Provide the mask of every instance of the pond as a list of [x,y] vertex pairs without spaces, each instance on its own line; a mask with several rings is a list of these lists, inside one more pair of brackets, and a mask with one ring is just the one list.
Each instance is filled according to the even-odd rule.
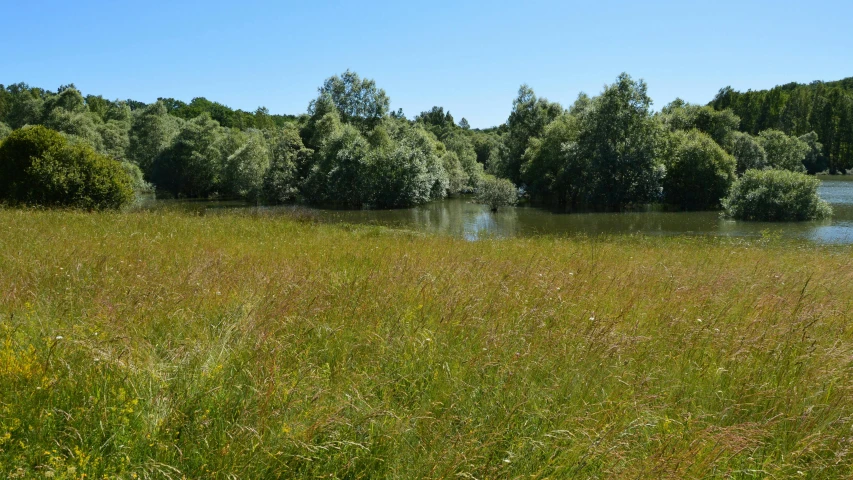
[[[288,213],[292,212],[311,217],[321,222],[381,225],[455,236],[473,240],[488,237],[510,237],[540,235],[574,235],[629,234],[638,233],[648,235],[702,235],[760,237],[769,233],[789,237],[806,239],[822,243],[853,243],[853,177],[823,177],[819,193],[822,198],[832,204],[834,212],[832,219],[821,221],[790,223],[746,222],[723,219],[718,212],[677,212],[651,211],[616,213],[555,213],[539,208],[524,206],[502,209],[497,213],[490,212],[485,206],[474,203],[470,198],[451,198],[408,209],[388,210],[364,210],[346,211],[287,206],[279,207],[261,207],[264,211]],[[202,208],[209,213],[234,208],[245,208],[247,205],[231,202],[201,202],[192,204],[194,208]]]

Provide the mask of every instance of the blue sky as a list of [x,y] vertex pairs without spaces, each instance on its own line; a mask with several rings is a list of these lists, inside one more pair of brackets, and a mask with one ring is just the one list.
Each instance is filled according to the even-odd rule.
[[761,89],[792,81],[835,80],[853,75],[853,1],[721,1],[711,2],[617,1],[587,2],[533,1],[367,2],[325,1],[282,2],[270,1],[189,2],[150,0],[145,2],[79,1],[7,2],[0,37],[5,48],[0,61],[0,84],[23,82],[51,89],[72,82],[85,93],[150,102],[161,96],[188,101],[199,95],[246,111],[265,105],[274,113],[303,113],[324,78],[350,69],[372,79],[390,95],[393,109],[401,108],[410,117],[437,104],[450,110],[457,120],[466,117],[473,127],[487,127],[505,122],[520,83],[530,84],[538,95],[569,105],[581,91],[596,95],[622,71],[646,80],[657,109],[677,97],[706,104],[721,87]]

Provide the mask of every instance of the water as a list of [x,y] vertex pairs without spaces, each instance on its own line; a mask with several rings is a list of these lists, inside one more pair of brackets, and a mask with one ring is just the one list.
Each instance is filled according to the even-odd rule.
[[[629,234],[662,235],[701,235],[759,237],[769,234],[810,240],[821,243],[853,244],[853,178],[839,177],[824,177],[818,194],[833,205],[834,213],[832,220],[790,223],[748,222],[721,219],[719,212],[673,212],[653,211],[618,213],[585,213],[563,214],[526,206],[502,209],[497,213],[490,212],[485,206],[474,203],[469,197],[448,199],[409,209],[341,211],[300,207],[263,207],[268,211],[296,212],[329,223],[347,223],[380,225],[461,237],[472,240],[488,237],[515,237],[537,235],[574,235]],[[209,212],[246,205],[218,202],[191,202],[183,205],[190,208],[202,208]]]

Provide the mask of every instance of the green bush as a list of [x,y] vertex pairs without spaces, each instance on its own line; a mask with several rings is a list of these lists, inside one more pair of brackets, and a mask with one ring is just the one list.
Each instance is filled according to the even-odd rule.
[[15,204],[50,206],[68,206],[96,210],[122,207],[133,200],[133,181],[118,162],[98,154],[90,146],[83,144],[71,144],[59,133],[41,126],[31,126],[14,131],[0,145],[0,200]]
[[489,175],[485,175],[482,180],[478,189],[476,198],[480,202],[489,206],[491,210],[495,212],[501,207],[515,205],[518,198],[518,192],[514,184],[507,179],[499,178]]
[[753,170],[746,170],[745,175],[735,182],[728,197],[722,203],[728,217],[744,220],[763,221],[801,221],[825,218],[831,216],[832,210],[828,203],[820,199],[817,194],[817,189],[820,183],[818,179],[804,174],[783,170]]

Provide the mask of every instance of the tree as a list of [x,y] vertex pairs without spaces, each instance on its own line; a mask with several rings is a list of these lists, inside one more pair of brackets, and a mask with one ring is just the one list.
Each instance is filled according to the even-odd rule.
[[546,127],[542,137],[531,139],[523,158],[522,177],[532,198],[541,202],[553,204],[561,208],[576,208],[586,196],[587,179],[589,164],[586,158],[579,154],[577,142],[579,134],[578,118],[565,113],[559,117]]
[[352,123],[366,131],[375,126],[381,119],[387,115],[390,107],[390,101],[384,90],[377,88],[374,80],[368,79],[361,79],[357,73],[348,70],[340,76],[336,75],[325,80],[322,86],[318,90],[318,99],[311,102],[309,106],[309,114],[314,115],[319,99],[328,96],[337,109],[344,123]]
[[222,190],[229,194],[252,201],[258,201],[262,196],[264,179],[271,162],[271,154],[262,132],[258,130],[247,130],[245,142],[234,152],[227,157],[224,170]]
[[77,137],[91,145],[96,151],[103,152],[104,148],[103,139],[99,130],[100,119],[94,114],[90,113],[84,109],[67,110],[63,107],[59,106],[49,112],[44,122],[45,126],[53,130]]
[[560,104],[548,102],[545,98],[537,98],[532,88],[525,84],[519,88],[517,97],[513,102],[513,109],[507,121],[508,133],[506,140],[508,152],[500,169],[500,173],[514,182],[521,182],[521,171],[522,157],[531,138],[540,137],[546,126],[564,112]]
[[380,149],[375,152],[370,163],[369,174],[370,204],[379,208],[394,208],[407,207],[422,204],[434,199],[443,197],[447,188],[447,177],[435,150],[434,143],[425,130],[417,128],[401,128],[392,149]]
[[307,146],[318,152],[327,140],[341,128],[341,116],[330,95],[321,95],[318,99],[313,102],[311,115],[300,133]]
[[733,184],[730,194],[722,203],[727,216],[737,219],[755,221],[798,221],[820,219],[831,216],[832,210],[829,204],[819,198],[817,190],[821,180],[801,173],[784,170],[749,170]]
[[111,107],[112,102],[100,96],[91,95],[87,95],[84,100],[87,110],[97,116],[102,121],[106,121],[106,117],[108,112]]
[[0,142],[9,135],[12,131],[10,127],[4,123],[0,121]]
[[441,156],[442,164],[448,179],[448,184],[447,193],[453,195],[460,193],[466,190],[468,182],[467,176],[461,165],[458,155],[454,152],[450,151],[445,151]]
[[442,140],[453,133],[457,129],[452,116],[449,111],[445,112],[443,107],[434,106],[431,110],[422,112],[415,117],[415,121],[423,125],[423,127],[434,134],[437,138]]
[[458,161],[458,165],[462,172],[460,187],[460,192],[472,192],[478,185],[484,173],[484,169],[482,164],[478,163],[476,152],[472,143],[466,135],[458,134],[454,134],[444,139],[444,144],[448,152],[454,154]]
[[30,126],[12,132],[0,145],[0,199],[16,204],[48,206],[68,206],[93,210],[120,208],[133,200],[132,180],[118,162],[98,154],[87,144],[71,144],[59,133],[41,126]]
[[590,202],[594,205],[608,209],[619,209],[630,203],[645,203],[658,200],[661,192],[660,183],[664,170],[657,160],[661,134],[658,123],[651,117],[650,110],[651,100],[648,96],[646,84],[642,80],[634,82],[629,75],[622,73],[614,84],[607,86],[600,96],[593,98],[588,107],[582,109],[579,114],[578,154],[589,161]]
[[466,118],[463,117],[460,121],[458,126],[464,130],[468,130],[470,129],[470,125]]
[[132,121],[132,110],[127,102],[120,101],[110,102],[110,103],[105,112],[101,115],[103,122],[115,121],[127,124],[129,129],[129,127]]
[[497,131],[469,131],[468,134],[474,148],[477,162],[483,166],[484,170],[493,174],[499,171],[504,163],[503,159],[507,156],[506,152],[507,148],[503,138]]
[[736,160],[722,149],[710,136],[698,130],[688,132],[676,132],[673,137],[675,147],[666,162],[666,175],[663,180],[664,196],[666,202],[688,210],[717,209],[720,205],[721,199],[727,195],[730,187],[736,176]]
[[262,130],[270,130],[275,128],[275,122],[270,115],[269,110],[265,107],[258,107],[254,113],[254,124],[255,128]]
[[101,139],[101,153],[117,160],[126,160],[130,143],[129,134],[129,124],[125,122],[116,120],[110,120],[96,126]]
[[337,128],[324,143],[305,182],[303,192],[310,203],[356,208],[367,206],[382,208],[395,208],[415,205],[444,196],[448,186],[447,176],[436,151],[436,140],[427,132],[418,126],[412,127],[407,122],[389,121],[385,125],[389,140],[374,147],[353,125],[345,124]]
[[502,179],[491,175],[485,175],[477,191],[477,200],[482,203],[488,205],[492,212],[497,212],[499,208],[516,204],[518,197],[518,193],[517,189],[513,183],[506,179]]
[[6,108],[6,123],[13,129],[18,129],[26,125],[33,125],[37,124],[41,121],[44,101],[41,97],[41,90],[36,88],[32,88],[22,82],[17,84],[9,85],[6,89],[8,95]]
[[120,161],[121,167],[130,178],[133,191],[138,194],[153,193],[155,192],[155,187],[144,179],[144,175],[140,168],[134,163],[127,161]]
[[720,145],[724,145],[729,135],[738,129],[740,124],[740,118],[729,109],[717,110],[707,106],[701,106],[687,103],[680,99],[677,99],[663,108],[659,116],[662,122],[672,131],[688,131],[696,129],[707,134]]
[[313,150],[305,148],[296,128],[291,126],[278,130],[266,132],[268,142],[270,146],[271,158],[270,166],[265,175],[263,186],[263,196],[266,201],[272,203],[283,203],[294,200],[298,196],[299,189],[311,160]]
[[183,124],[173,143],[162,151],[152,163],[150,178],[159,190],[168,192],[176,197],[197,198],[205,198],[215,193],[219,185],[222,167],[222,151],[219,144],[226,138],[218,123],[206,113]]
[[737,165],[736,171],[738,175],[750,169],[762,169],[766,167],[767,163],[767,156],[764,149],[755,137],[747,133],[737,132],[732,132],[729,137],[726,144],[729,153],[736,159]]
[[151,168],[154,161],[172,142],[180,130],[182,122],[177,118],[168,114],[166,106],[163,102],[159,101],[134,112],[129,135],[128,158],[140,167],[148,178],[151,174]]
[[720,92],[710,104],[715,109],[731,108],[742,120],[740,127],[741,131],[756,135],[763,130],[778,129],[790,136],[802,136],[814,130],[818,137],[816,141],[822,145],[822,161],[827,162],[829,173],[837,173],[853,166],[853,100],[853,81],[849,78],[833,82],[813,82],[809,84],[788,83],[769,90],[738,92],[728,87]]
[[823,154],[823,146],[818,140],[818,135],[813,131],[799,137],[799,140],[805,143],[809,148],[802,162],[807,172],[808,173],[813,175],[827,170],[828,166],[828,162],[826,158]]
[[758,141],[767,154],[767,166],[772,169],[783,169],[798,172],[806,172],[803,162],[810,150],[809,144],[795,137],[791,137],[780,131],[769,129],[761,132],[758,137]]
[[78,91],[73,84],[59,87],[57,94],[48,96],[44,102],[43,110],[45,118],[58,108],[70,113],[85,113],[89,112],[84,98],[79,90]]
[[331,132],[323,144],[318,156],[318,160],[307,176],[303,192],[310,203],[356,208],[369,203],[370,197],[367,182],[370,146],[367,140],[352,125],[342,125]]

